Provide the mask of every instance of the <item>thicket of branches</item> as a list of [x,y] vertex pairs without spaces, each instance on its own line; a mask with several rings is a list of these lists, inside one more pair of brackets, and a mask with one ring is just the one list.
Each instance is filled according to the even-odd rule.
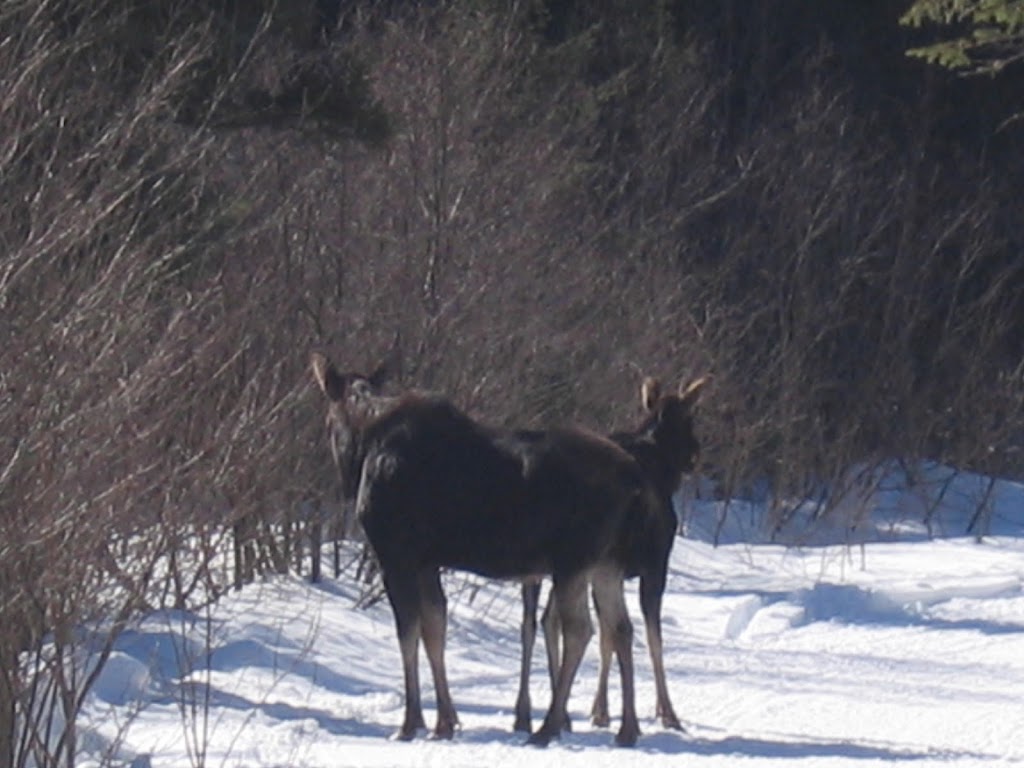
[[[573,421],[607,431],[635,423],[640,373],[675,381],[705,372],[715,379],[700,420],[709,473],[725,496],[766,481],[781,500],[840,483],[852,466],[926,458],[1012,475],[1021,422],[1021,241],[1015,185],[1020,181],[1020,135],[1001,121],[1013,109],[996,86],[969,89],[904,60],[896,11],[843,2],[815,12],[798,3],[658,3],[642,14],[632,2],[246,3],[25,0],[0,8],[0,174],[5,204],[0,210],[0,398],[0,764],[73,762],[82,670],[74,662],[84,642],[103,652],[130,618],[154,606],[195,604],[262,568],[293,568],[303,542],[339,513],[333,471],[321,435],[321,408],[305,368],[310,349],[323,349],[348,368],[368,368],[398,339],[402,386],[441,390],[487,421],[528,425]],[[239,572],[224,573],[221,558],[235,536]]]

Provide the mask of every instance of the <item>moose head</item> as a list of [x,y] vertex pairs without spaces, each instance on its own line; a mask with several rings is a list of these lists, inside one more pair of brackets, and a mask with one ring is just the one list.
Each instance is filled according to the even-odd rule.
[[651,436],[656,444],[661,447],[665,456],[673,456],[678,472],[693,472],[699,459],[700,447],[696,437],[693,423],[694,409],[710,377],[705,376],[688,383],[681,383],[678,392],[663,394],[658,379],[650,377],[644,379],[641,388],[641,402],[648,415],[642,430]]
[[358,488],[359,476],[359,435],[368,423],[378,416],[393,400],[382,395],[382,388],[386,381],[394,375],[395,362],[393,354],[386,357],[369,375],[356,372],[341,372],[322,354],[314,352],[311,356],[311,366],[313,377],[328,399],[328,408],[326,422],[331,452],[341,476],[343,491],[346,498],[353,498]]

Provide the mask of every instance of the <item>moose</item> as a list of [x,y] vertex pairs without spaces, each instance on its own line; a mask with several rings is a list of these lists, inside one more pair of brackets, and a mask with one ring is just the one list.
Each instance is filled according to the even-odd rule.
[[[694,433],[693,410],[708,380],[705,376],[680,386],[677,393],[662,394],[658,380],[648,377],[641,384],[641,401],[647,415],[636,430],[612,433],[610,439],[634,456],[653,492],[654,508],[638,520],[640,527],[632,532],[633,546],[618,550],[626,555],[619,565],[625,578],[640,577],[640,600],[656,684],[656,714],[667,728],[683,730],[669,697],[664,667],[661,625],[661,606],[667,578],[668,561],[677,528],[677,519],[670,499],[681,484],[682,476],[695,468],[700,448]],[[519,691],[515,707],[514,730],[530,732],[529,672],[537,625],[536,617],[541,583],[535,579],[523,583],[522,659]],[[591,713],[593,723],[604,728],[609,724],[608,701],[608,682],[613,641],[600,618],[604,611],[596,591],[593,599],[599,616],[601,660],[598,686]],[[558,629],[560,621],[557,603],[549,600],[542,619],[550,675],[555,680],[558,667]],[[565,714],[564,724],[570,724]]]
[[357,516],[376,555],[393,614],[402,659],[405,690],[404,719],[395,737],[408,741],[424,726],[418,674],[418,647],[422,639],[433,677],[438,706],[434,738],[452,739],[458,720],[447,682],[444,653],[448,609],[439,574],[442,568],[470,571],[488,578],[534,580],[546,575],[553,579],[552,599],[561,624],[562,652],[554,679],[551,702],[541,727],[530,736],[528,743],[545,746],[562,732],[572,682],[592,632],[586,598],[589,584],[600,607],[599,619],[619,660],[623,692],[623,714],[617,744],[634,745],[639,733],[633,692],[632,633],[623,595],[623,563],[632,562],[629,550],[636,546],[631,533],[659,502],[636,459],[608,438],[578,429],[534,431],[498,429],[478,423],[442,397],[414,392],[387,399],[376,392],[374,376],[339,372],[324,356],[315,353],[311,359],[313,376],[328,400],[328,426],[332,453],[348,492],[355,491]]

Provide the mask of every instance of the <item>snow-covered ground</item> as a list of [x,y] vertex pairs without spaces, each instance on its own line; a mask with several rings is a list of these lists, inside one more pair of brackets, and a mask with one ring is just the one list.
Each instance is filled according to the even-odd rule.
[[[227,596],[205,614],[162,613],[124,635],[88,701],[80,726],[87,765],[99,762],[105,753],[136,766],[524,766],[807,766],[987,766],[1024,763],[1024,510],[1019,486],[1006,483],[988,490],[990,535],[980,541],[963,535],[972,507],[948,483],[933,516],[932,539],[920,524],[922,490],[876,488],[859,501],[871,506],[857,543],[794,547],[737,541],[749,510],[730,508],[724,546],[708,542],[721,505],[689,502],[688,537],[676,540],[664,610],[666,661],[672,698],[688,732],[665,731],[654,718],[654,688],[633,582],[627,586],[636,632],[638,706],[643,734],[635,749],[615,748],[610,731],[593,728],[586,719],[596,682],[596,643],[592,643],[569,702],[576,729],[545,750],[523,746],[524,737],[511,731],[518,667],[519,587],[456,576],[448,577],[451,613],[447,654],[450,682],[463,727],[453,742],[389,740],[402,717],[402,675],[387,603],[356,609],[357,586],[345,579],[312,586],[297,578],[278,578]],[[537,644],[532,692],[536,725],[549,698],[542,643]],[[422,673],[428,724],[434,716],[430,677],[424,660]],[[620,704],[613,674],[612,709]]]

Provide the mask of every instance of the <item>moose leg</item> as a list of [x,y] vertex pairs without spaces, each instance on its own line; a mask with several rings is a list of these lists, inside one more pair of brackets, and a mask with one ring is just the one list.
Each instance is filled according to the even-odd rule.
[[599,639],[600,661],[598,685],[591,711],[591,720],[594,725],[600,727],[607,727],[611,724],[608,703],[608,685],[612,653],[614,649],[612,633],[606,627],[601,617],[601,609],[595,593],[595,611],[598,615],[599,625]]
[[558,673],[561,662],[561,622],[553,592],[549,597],[541,621],[544,633],[546,654],[548,661],[548,672],[552,690],[556,686]]
[[546,747],[552,738],[558,737],[562,728],[572,683],[586,647],[593,632],[586,600],[587,574],[581,571],[566,578],[554,577],[554,597],[563,627],[563,653],[550,706],[541,728],[530,737],[528,743]]
[[675,712],[669,696],[663,660],[663,644],[661,626],[661,607],[665,584],[664,573],[654,577],[642,576],[640,580],[640,597],[641,607],[645,622],[646,633],[655,679],[657,703],[656,713],[665,727],[681,731],[685,730],[681,724]]
[[521,588],[523,611],[521,630],[521,650],[522,654],[519,689],[515,707],[515,715],[514,730],[529,733],[531,729],[531,705],[529,687],[529,679],[537,626],[536,615],[541,587],[541,580],[525,580]]
[[437,722],[433,736],[438,739],[451,739],[458,722],[447,680],[444,657],[447,616],[447,603],[440,581],[440,573],[436,568],[420,573],[420,592],[423,640],[433,677],[437,702]]
[[[541,617],[541,623],[544,628],[544,647],[548,655],[548,677],[551,682],[551,688],[552,694],[558,686],[558,671],[562,665],[561,653],[562,649],[562,618],[558,613],[558,603],[553,592],[548,597],[548,602]],[[572,722],[567,709],[562,714],[562,730],[568,733],[572,733]]]
[[[552,592],[549,598],[542,616],[542,624],[544,632],[546,654],[548,661],[548,673],[552,692],[557,686],[558,672],[561,665],[561,636],[562,626],[557,603]],[[566,710],[563,714],[563,721],[562,730],[566,732],[572,732],[572,722]]]
[[420,598],[415,578],[404,573],[397,576],[385,573],[384,581],[388,597],[392,607],[402,659],[405,685],[405,711],[403,724],[395,735],[397,739],[406,741],[414,738],[418,729],[425,728],[421,702],[418,672],[418,646],[421,635]]
[[635,706],[634,672],[632,653],[633,628],[628,616],[623,591],[623,575],[620,569],[606,566],[595,571],[593,582],[594,599],[598,609],[601,635],[609,637],[619,662],[623,703],[621,727],[614,741],[621,746],[631,746],[635,744],[640,732]]

